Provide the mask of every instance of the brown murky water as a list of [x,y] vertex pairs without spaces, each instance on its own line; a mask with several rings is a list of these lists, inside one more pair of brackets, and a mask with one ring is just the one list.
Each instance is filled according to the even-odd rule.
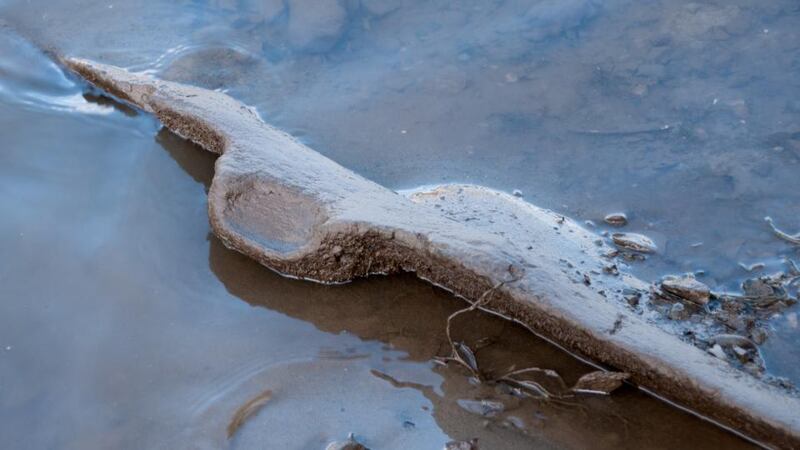
[[[164,130],[153,119],[122,106],[65,77],[48,59],[15,35],[0,33],[0,426],[0,447],[12,449],[174,448],[319,448],[352,432],[372,449],[438,449],[448,440],[478,437],[484,449],[543,448],[744,448],[750,445],[730,434],[628,387],[609,397],[585,397],[568,406],[512,396],[497,387],[474,383],[462,369],[435,364],[432,357],[449,352],[443,328],[449,314],[465,306],[461,301],[410,276],[371,279],[343,286],[325,286],[285,279],[222,246],[208,231],[205,194],[213,171],[214,157]],[[512,323],[476,312],[454,323],[453,333],[476,348],[482,369],[492,372],[531,365],[558,370],[570,384],[591,368]],[[269,388],[272,398],[228,440],[225,432],[236,410]]]

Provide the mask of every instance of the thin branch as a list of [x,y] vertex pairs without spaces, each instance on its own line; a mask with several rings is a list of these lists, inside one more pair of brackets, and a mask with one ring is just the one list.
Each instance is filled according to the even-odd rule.
[[780,238],[795,245],[800,245],[800,233],[793,235],[787,233],[782,231],[775,226],[771,217],[765,217],[765,221],[768,223],[772,230],[775,235]]
[[484,380],[483,374],[480,371],[474,353],[466,343],[460,342],[455,342],[452,337],[451,326],[453,319],[462,314],[473,311],[487,303],[490,295],[505,284],[518,281],[521,277],[521,274],[510,280],[500,281],[492,287],[484,292],[478,299],[470,304],[470,306],[454,312],[448,317],[446,325],[446,335],[451,348],[451,355],[448,357],[440,358],[441,361],[446,362],[453,361],[467,368],[473,376],[479,380]]

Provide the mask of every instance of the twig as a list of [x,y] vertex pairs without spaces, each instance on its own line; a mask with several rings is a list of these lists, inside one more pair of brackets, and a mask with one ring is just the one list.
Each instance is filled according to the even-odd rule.
[[486,303],[486,301],[492,293],[507,283],[518,281],[522,275],[519,275],[510,280],[501,281],[483,293],[476,301],[471,303],[470,306],[454,312],[448,317],[446,325],[446,335],[451,348],[451,355],[448,357],[438,358],[443,362],[447,362],[452,361],[458,363],[468,369],[473,376],[479,380],[483,380],[483,376],[478,367],[477,361],[473,352],[466,343],[460,342],[456,343],[452,338],[451,329],[451,325],[454,318],[462,314],[473,311]]
[[795,245],[800,245],[800,233],[793,235],[791,235],[782,231],[775,226],[771,217],[767,216],[765,220],[769,225],[776,236],[782,239]]
[[526,391],[535,393],[537,398],[549,399],[558,398],[561,396],[552,393],[539,383],[532,380],[519,380],[508,377],[501,377],[496,381],[504,382],[509,384],[526,390]]
[[669,124],[658,127],[637,129],[621,130],[611,130],[589,129],[584,129],[570,130],[572,133],[586,135],[609,136],[624,136],[644,134],[657,133],[665,132],[670,130],[674,127]]
[[558,380],[559,385],[564,391],[568,391],[569,389],[566,384],[563,380],[561,376],[555,371],[551,369],[543,369],[536,367],[530,367],[521,369],[513,370],[497,378],[500,379],[514,379],[510,378],[516,375],[520,375],[528,373],[540,373],[551,378]]
[[228,439],[232,438],[233,436],[246,420],[259,411],[272,397],[272,390],[266,390],[261,393],[238,408],[227,428],[227,435]]
[[511,370],[505,374],[498,377],[494,381],[503,382],[535,394],[535,397],[547,400],[561,400],[574,397],[570,394],[554,393],[545,388],[541,383],[529,379],[523,380],[514,378],[514,376],[533,373],[542,374],[546,376],[557,380],[562,392],[568,392],[569,390],[562,378],[556,371],[549,369],[543,369],[536,367],[529,367],[521,369]]

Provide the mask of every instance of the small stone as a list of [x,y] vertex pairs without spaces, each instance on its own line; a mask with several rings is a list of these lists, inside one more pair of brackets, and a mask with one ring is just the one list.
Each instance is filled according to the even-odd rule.
[[683,276],[681,277],[669,277],[664,279],[661,283],[661,288],[665,291],[686,300],[700,305],[704,305],[708,303],[710,296],[710,289],[703,283],[697,280],[692,276]]
[[524,430],[526,428],[523,419],[517,416],[510,416],[506,418],[506,422],[511,426],[515,428],[520,430]]
[[505,410],[505,405],[501,402],[486,400],[470,400],[460,399],[456,401],[460,407],[471,413],[491,418],[496,416]]
[[643,261],[647,260],[645,255],[641,253],[631,252],[621,252],[620,255],[625,261],[634,262]]
[[742,288],[746,296],[754,298],[781,298],[786,297],[786,292],[783,287],[767,278],[755,278],[746,280],[742,285]]
[[714,316],[718,322],[722,323],[731,330],[736,330],[738,333],[744,330],[746,326],[745,320],[736,312],[727,311],[721,310],[714,311]]
[[672,306],[669,312],[669,318],[672,320],[681,320],[685,319],[686,315],[686,311],[684,305],[680,303],[676,303],[672,305]]
[[514,189],[513,192],[512,192],[515,197],[521,197],[523,196],[523,192],[522,191],[518,189]]
[[735,354],[740,361],[740,362],[745,363],[749,361],[750,360],[750,356],[748,351],[743,348],[739,346],[734,346],[733,349],[734,354]]
[[627,217],[624,213],[612,213],[605,216],[604,221],[610,225],[617,227],[625,226],[628,222]]
[[630,306],[634,307],[638,306],[642,294],[638,290],[627,288],[622,291],[622,293],[625,299]]
[[777,386],[783,389],[792,390],[797,390],[793,382],[785,377],[775,376],[771,376],[766,380],[771,384]]
[[709,353],[718,358],[723,360],[727,359],[727,356],[723,349],[719,344],[716,344],[711,347],[708,350]]
[[630,377],[630,374],[623,372],[594,371],[584,375],[577,381],[572,390],[576,392],[582,392],[604,394],[609,394],[621,386],[624,381]]
[[618,268],[615,263],[610,265],[607,265],[603,267],[603,272],[607,274],[613,275],[615,276],[619,274],[619,272]]
[[743,365],[743,369],[749,373],[754,376],[759,377],[763,375],[763,368],[761,367],[757,364],[753,362],[748,362]]
[[478,438],[474,438],[467,441],[451,441],[446,443],[443,450],[478,450]]
[[642,253],[654,253],[657,249],[656,245],[649,237],[636,233],[615,233],[611,236],[613,241],[618,247],[629,250]]

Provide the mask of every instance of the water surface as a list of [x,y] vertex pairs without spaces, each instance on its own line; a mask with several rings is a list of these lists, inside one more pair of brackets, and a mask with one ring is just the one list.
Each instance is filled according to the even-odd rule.
[[[285,279],[221,245],[208,227],[206,194],[213,171],[214,157],[163,129],[153,118],[134,111],[65,76],[50,60],[21,38],[6,32],[0,34],[0,250],[0,445],[4,448],[56,449],[131,448],[283,448],[318,449],[350,432],[375,449],[441,448],[447,440],[478,437],[484,449],[545,448],[674,448],[678,447],[745,448],[749,445],[728,433],[626,387],[612,397],[586,397],[568,406],[515,397],[494,387],[474,383],[462,369],[437,365],[431,359],[449,353],[444,331],[447,316],[465,305],[450,295],[409,276],[370,279],[343,286],[325,286]],[[497,372],[531,365],[558,370],[569,384],[591,368],[509,322],[476,313],[454,324],[454,334],[477,348],[482,369]],[[274,397],[229,439],[225,431],[236,409],[269,388]],[[482,400],[500,402],[505,410],[492,417],[476,413],[474,405]]]
[[[786,269],[784,257],[800,260],[797,249],[773,236],[763,219],[766,215],[792,234],[800,228],[800,7],[795,0],[742,1],[599,0],[471,0],[454,3],[444,0],[129,0],[15,1],[0,6],[0,19],[39,45],[67,55],[81,56],[227,92],[258,109],[264,119],[288,131],[341,164],[393,189],[445,182],[471,182],[509,191],[519,189],[530,202],[600,225],[605,214],[622,210],[631,219],[627,230],[646,233],[659,243],[659,254],[633,266],[633,272],[652,282],[667,274],[694,272],[716,291],[737,291],[744,279]],[[800,338],[796,308],[772,321],[772,339],[764,346],[770,370],[800,383],[796,344]],[[760,263],[765,267],[750,272],[746,268]]]

